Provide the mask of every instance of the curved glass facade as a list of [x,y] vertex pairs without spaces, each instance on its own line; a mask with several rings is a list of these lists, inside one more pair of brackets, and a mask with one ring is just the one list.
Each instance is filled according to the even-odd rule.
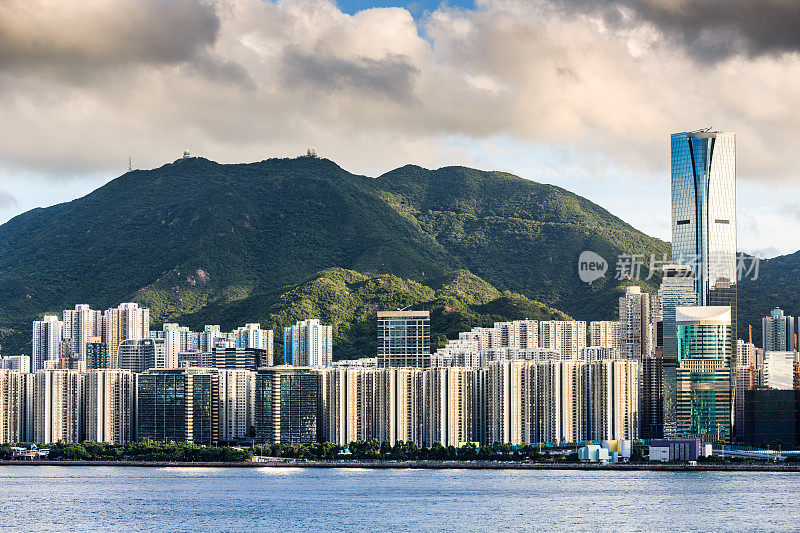
[[672,256],[674,262],[690,266],[694,272],[695,288],[700,306],[730,306],[732,315],[731,322],[732,337],[735,338],[737,329],[736,186],[735,135],[728,132],[698,131],[671,134]]

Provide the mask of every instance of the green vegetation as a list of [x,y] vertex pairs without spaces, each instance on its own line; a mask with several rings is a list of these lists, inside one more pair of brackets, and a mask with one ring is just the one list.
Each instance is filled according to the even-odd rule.
[[[202,446],[184,442],[170,442],[166,443],[144,439],[139,441],[122,445],[117,445],[101,442],[85,441],[81,443],[66,443],[62,441],[49,445],[41,445],[40,448],[50,448],[49,459],[55,459],[98,461],[126,461],[179,462],[239,462],[249,460],[252,456],[252,450],[247,448]],[[10,445],[5,445],[6,449],[0,448],[0,458],[9,458],[11,454]]]
[[[434,321],[434,334],[451,336],[464,313],[482,317],[505,316],[537,301],[586,320],[614,317],[623,281],[612,279],[618,253],[664,256],[669,246],[640,232],[597,205],[570,192],[503,173],[452,167],[432,171],[408,165],[375,179],[351,174],[324,158],[271,159],[251,164],[223,165],[195,157],[150,170],[129,172],[84,197],[52,208],[31,210],[0,226],[0,327],[11,331],[1,340],[4,353],[29,352],[30,320],[83,302],[101,310],[122,301],[137,301],[151,308],[154,324],[194,316],[235,316],[280,325],[291,314],[281,309],[246,318],[239,311],[277,302],[277,298],[314,279],[316,273],[337,267],[367,274],[384,294],[383,300],[432,302],[443,310]],[[468,303],[469,313],[455,303],[459,288],[444,289],[446,276],[467,268],[500,294],[500,299]],[[592,250],[606,258],[611,272],[590,286],[577,277],[577,257],[582,250]],[[340,338],[367,338],[361,324],[342,321]],[[361,353],[369,345],[357,340],[342,348],[342,355]],[[397,297],[388,296],[392,283],[403,284]],[[334,299],[315,304],[345,305]],[[459,310],[449,316],[446,307]]]
[[254,295],[226,305],[211,304],[198,313],[178,317],[179,322],[199,329],[205,324],[219,324],[227,330],[248,321],[259,321],[263,327],[274,328],[276,336],[276,353],[280,352],[283,328],[305,318],[319,318],[322,322],[334,326],[334,358],[341,359],[375,356],[376,351],[376,311],[409,307],[431,311],[433,350],[444,345],[447,339],[456,337],[458,333],[476,326],[488,326],[498,321],[528,318],[541,320],[552,319],[569,319],[565,314],[518,294],[498,290],[468,271],[462,270],[431,281],[429,286],[390,275],[368,275],[335,267],[319,273],[303,283],[275,293]]

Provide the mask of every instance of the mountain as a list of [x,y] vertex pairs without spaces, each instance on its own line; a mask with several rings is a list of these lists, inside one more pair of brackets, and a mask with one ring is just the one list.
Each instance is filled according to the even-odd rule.
[[[325,158],[304,158],[272,159],[250,164],[223,165],[201,158],[181,159],[156,169],[131,171],[82,198],[48,208],[31,210],[0,226],[0,329],[12,331],[0,339],[7,354],[26,349],[32,319],[84,302],[101,309],[129,299],[150,306],[154,323],[211,312],[230,313],[300,286],[321,271],[336,267],[371,275],[390,274],[435,290],[436,283],[452,272],[467,269],[501,292],[510,291],[585,320],[614,317],[619,293],[626,282],[613,278],[617,254],[661,255],[668,252],[668,244],[641,233],[596,204],[563,189],[503,173],[453,167],[431,170],[409,165],[375,178],[351,174]],[[611,271],[590,285],[579,281],[576,260],[582,250],[592,250],[606,259]]]
[[540,320],[564,320],[570,318],[563,313],[510,291],[500,291],[468,271],[461,270],[431,281],[428,285],[386,274],[368,275],[340,268],[331,268],[316,274],[306,281],[283,290],[254,295],[229,304],[212,304],[197,312],[177,317],[181,324],[200,329],[206,324],[220,324],[225,331],[249,321],[256,321],[275,331],[277,345],[281,345],[283,328],[303,319],[313,317],[333,326],[335,358],[373,357],[377,350],[375,329],[376,311],[380,309],[396,309],[411,306],[418,310],[429,310],[431,315],[432,345],[434,349],[443,346],[449,338],[457,337],[458,333],[479,326],[487,326],[499,321],[528,318]]
[[[738,300],[739,320],[739,338],[747,339],[748,332],[747,325],[753,325],[753,339],[757,346],[761,345],[761,318],[767,316],[774,307],[781,307],[787,315],[800,316],[800,251],[794,253],[760,261],[757,272],[754,268],[748,275],[743,276],[739,286]],[[751,267],[748,261],[746,266]]]

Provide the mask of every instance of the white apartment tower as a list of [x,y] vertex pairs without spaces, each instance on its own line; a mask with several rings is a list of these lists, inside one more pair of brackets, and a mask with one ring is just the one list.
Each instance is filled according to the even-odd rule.
[[73,310],[63,310],[63,338],[70,346],[72,355],[82,361],[86,361],[86,344],[91,337],[97,337],[101,336],[102,330],[102,313],[98,310],[92,310],[88,304],[77,304]]
[[321,325],[316,318],[297,322],[294,326],[284,328],[284,363],[296,366],[325,367],[330,366],[332,359],[332,326]]
[[622,325],[620,321],[592,321],[590,324],[590,346],[599,346],[608,348],[621,349]]
[[114,444],[121,444],[133,441],[133,424],[132,415],[135,381],[135,375],[129,370],[116,369],[110,370],[105,370],[88,371],[83,378],[84,417],[85,421],[85,439],[97,442],[106,442]]
[[541,348],[553,349],[559,352],[563,359],[578,359],[583,348],[586,347],[586,321],[541,321],[540,325],[539,344]]
[[108,345],[109,363],[114,368],[118,367],[117,355],[119,346],[123,341],[128,340],[149,339],[150,319],[149,309],[139,307],[137,303],[122,303],[116,308],[110,308],[104,312],[102,327],[102,341]]
[[34,371],[44,369],[46,361],[58,360],[61,356],[61,344],[63,332],[63,322],[59,320],[57,316],[53,315],[45,315],[42,320],[33,322],[32,341],[32,365]]

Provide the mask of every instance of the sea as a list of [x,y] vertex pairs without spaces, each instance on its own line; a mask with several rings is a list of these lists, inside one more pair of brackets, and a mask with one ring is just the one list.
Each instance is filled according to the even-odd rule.
[[800,529],[800,473],[758,472],[718,472],[499,470],[327,469],[279,467],[245,468],[23,466],[0,466],[0,525],[4,531],[498,531],[562,531],[787,531]]

